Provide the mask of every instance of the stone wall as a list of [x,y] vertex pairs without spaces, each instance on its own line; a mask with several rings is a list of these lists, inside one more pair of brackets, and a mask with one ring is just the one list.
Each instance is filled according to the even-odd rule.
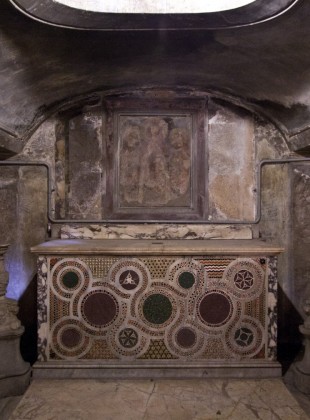
[[309,196],[310,186],[310,164],[295,164],[292,169],[291,173],[292,187],[292,206],[291,210],[292,214],[292,255],[293,259],[292,270],[292,295],[294,296],[293,305],[301,312],[306,299],[310,299],[310,200]]
[[216,221],[234,220],[245,221],[251,221],[255,220],[256,212],[256,202],[255,185],[256,181],[255,166],[255,125],[253,115],[237,107],[223,107],[211,101],[209,108],[208,148],[209,154],[209,181],[210,213],[209,220]]

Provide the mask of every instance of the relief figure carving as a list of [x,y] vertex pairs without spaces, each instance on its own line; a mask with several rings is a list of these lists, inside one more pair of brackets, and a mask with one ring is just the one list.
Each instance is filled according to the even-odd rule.
[[[191,151],[190,144],[191,140],[189,128],[180,123],[181,118],[188,117],[172,117],[143,116],[139,117],[126,117],[121,128],[121,136],[119,166],[119,182],[120,202],[121,206],[130,207],[137,206],[141,207],[173,205],[189,205],[190,198]],[[179,128],[176,124],[183,125]]]
[[181,128],[173,128],[169,134],[169,141],[171,146],[170,151],[169,164],[170,184],[173,195],[177,197],[186,193],[189,187],[190,179],[190,167],[191,163],[190,159],[189,140],[189,134],[187,129]]
[[122,146],[120,156],[120,186],[121,200],[126,203],[130,203],[134,202],[141,203],[140,190],[140,169],[141,155],[140,157],[141,149],[140,147],[141,143],[141,134],[139,126],[135,125],[128,125],[122,134]]
[[145,131],[145,153],[142,161],[140,187],[142,201],[144,205],[161,205],[166,204],[169,200],[171,195],[169,181],[169,175],[166,157],[164,153],[165,144],[168,134],[168,125],[162,118],[156,117],[148,117],[144,125]]

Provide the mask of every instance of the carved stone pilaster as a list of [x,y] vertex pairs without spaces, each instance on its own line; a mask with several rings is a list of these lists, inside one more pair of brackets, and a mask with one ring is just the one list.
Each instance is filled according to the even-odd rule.
[[9,245],[0,245],[0,398],[8,396],[19,395],[23,393],[29,384],[30,376],[30,365],[23,360],[20,353],[20,338],[24,330],[16,316],[18,311],[18,305],[16,301],[5,297],[6,290],[9,280],[9,276],[5,269],[4,262],[4,257]]
[[295,383],[296,387],[302,392],[306,394],[310,394],[310,299],[306,299],[305,303],[303,308],[306,315],[305,319],[304,324],[299,327],[300,331],[304,337],[304,352],[303,359],[300,361],[295,363],[294,375]]

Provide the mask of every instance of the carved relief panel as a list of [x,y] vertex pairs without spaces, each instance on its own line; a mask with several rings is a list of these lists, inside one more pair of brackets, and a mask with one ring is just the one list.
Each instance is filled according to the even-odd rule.
[[205,199],[205,170],[206,170],[204,125],[206,110],[202,101],[191,101],[185,100],[164,102],[123,100],[107,103],[108,114],[107,125],[107,131],[110,135],[107,141],[111,166],[108,176],[108,186],[111,217],[119,219],[148,219],[153,218],[164,220],[174,216],[180,219],[201,219],[203,215],[202,207],[199,203],[198,197]]
[[189,207],[191,203],[192,158],[191,147],[192,133],[190,116],[132,116],[120,115],[119,139],[118,170],[117,174],[118,180],[117,186],[119,195],[118,200],[121,208],[132,207],[139,207],[182,206]]

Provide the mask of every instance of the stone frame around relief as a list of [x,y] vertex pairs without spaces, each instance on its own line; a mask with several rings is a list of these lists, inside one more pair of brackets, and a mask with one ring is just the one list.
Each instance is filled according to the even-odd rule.
[[184,99],[165,101],[127,100],[118,99],[116,106],[113,101],[107,103],[108,113],[106,130],[108,134],[107,144],[113,146],[108,149],[108,160],[110,164],[107,180],[107,198],[109,218],[116,220],[143,220],[147,221],[162,220],[203,220],[206,209],[206,193],[205,189],[207,172],[206,165],[205,102],[200,100],[188,100]]

